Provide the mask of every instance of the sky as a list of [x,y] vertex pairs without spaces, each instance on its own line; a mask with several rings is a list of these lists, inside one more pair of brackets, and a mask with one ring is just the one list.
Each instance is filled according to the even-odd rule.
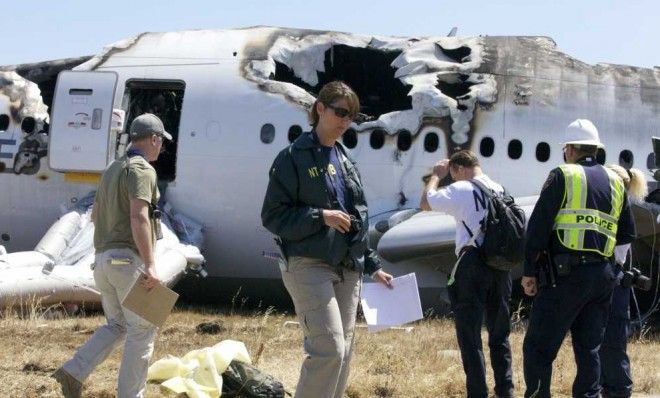
[[0,29],[0,66],[96,54],[106,45],[145,32],[157,32],[196,29],[221,29],[262,25],[341,31],[371,35],[416,36],[445,36],[454,27],[458,28],[458,36],[505,35],[550,36],[561,50],[574,57],[590,64],[602,62],[647,67],[660,66],[660,0],[599,1],[593,0],[512,0],[506,1],[456,0],[452,1],[438,0],[371,1],[349,0],[221,0],[195,1],[116,0],[111,2],[60,0],[5,0],[2,9],[4,17]]

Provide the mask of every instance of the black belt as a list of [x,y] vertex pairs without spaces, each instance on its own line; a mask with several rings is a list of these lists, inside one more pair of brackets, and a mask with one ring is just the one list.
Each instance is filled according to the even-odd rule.
[[599,254],[583,252],[581,253],[558,253],[557,256],[569,256],[572,263],[577,264],[583,264],[601,262],[612,262],[611,258],[603,256]]

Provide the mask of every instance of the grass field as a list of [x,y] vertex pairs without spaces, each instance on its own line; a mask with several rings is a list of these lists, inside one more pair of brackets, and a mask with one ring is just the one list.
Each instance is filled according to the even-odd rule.
[[[452,322],[448,319],[428,319],[414,324],[414,331],[391,330],[371,335],[365,328],[358,328],[354,358],[347,396],[351,398],[382,397],[443,397],[464,396],[464,377]],[[250,310],[248,314],[233,314],[231,310],[196,308],[178,308],[170,317],[158,335],[153,361],[170,354],[180,356],[191,350],[213,345],[224,339],[243,340],[257,366],[281,380],[288,391],[294,392],[303,355],[301,329],[288,321],[296,321],[291,314],[277,312],[273,309]],[[0,319],[0,392],[2,397],[61,397],[58,384],[48,376],[75,352],[104,320],[100,314],[74,317],[53,317],[50,311],[31,310],[27,316],[19,316],[14,312],[6,312]],[[660,396],[660,339],[656,336],[643,335],[631,341],[629,349],[634,375],[636,396]],[[120,354],[119,349],[92,374],[85,384],[84,397],[114,397]],[[569,396],[575,369],[570,341],[567,337],[556,361],[553,376],[554,396]],[[516,323],[511,338],[513,352],[516,395],[522,395],[524,388],[522,377],[522,341],[525,333],[522,324]],[[148,384],[147,397],[166,396],[157,384]],[[197,328],[201,323],[210,323],[215,334],[202,333]],[[492,374],[488,374],[489,387],[493,386]]]

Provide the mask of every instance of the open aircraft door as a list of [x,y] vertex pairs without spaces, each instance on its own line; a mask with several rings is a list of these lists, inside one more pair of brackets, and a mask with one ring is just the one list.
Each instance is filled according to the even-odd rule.
[[114,159],[116,138],[111,135],[111,127],[113,116],[113,106],[117,77],[116,72],[92,72],[62,71],[58,77],[51,115],[49,150],[49,165],[51,169],[64,172],[100,173],[105,169],[108,163]]

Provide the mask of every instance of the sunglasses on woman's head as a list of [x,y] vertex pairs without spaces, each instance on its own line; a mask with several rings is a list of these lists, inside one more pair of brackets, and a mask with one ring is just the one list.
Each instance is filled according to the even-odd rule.
[[348,117],[351,119],[355,118],[354,117],[349,110],[341,107],[336,106],[329,104],[325,104],[324,102],[324,105],[328,108],[332,109],[337,117],[341,118],[345,118]]

